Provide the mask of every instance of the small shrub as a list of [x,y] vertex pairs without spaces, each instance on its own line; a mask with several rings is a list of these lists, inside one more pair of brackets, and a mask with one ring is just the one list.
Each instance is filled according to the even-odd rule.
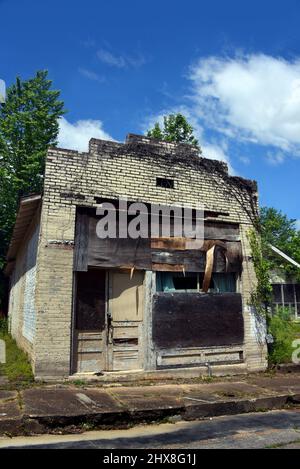
[[297,327],[292,321],[290,317],[290,313],[284,308],[282,308],[269,319],[269,331],[272,335],[274,339],[274,343],[270,345],[269,350],[269,360],[271,364],[290,363],[292,358],[292,354],[294,350],[292,346],[293,340],[295,339],[297,332]]

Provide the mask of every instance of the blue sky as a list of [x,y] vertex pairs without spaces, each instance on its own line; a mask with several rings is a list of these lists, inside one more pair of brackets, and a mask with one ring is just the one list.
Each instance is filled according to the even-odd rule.
[[275,207],[284,211],[289,217],[300,220],[298,189],[300,166],[300,0],[270,1],[212,0],[208,1],[196,0],[109,1],[91,0],[76,2],[67,0],[44,2],[33,0],[0,0],[0,76],[9,86],[17,75],[27,79],[39,69],[48,69],[55,88],[60,89],[68,112],[61,123],[60,144],[65,147],[84,149],[90,136],[124,141],[127,132],[142,133],[154,122],[168,112],[184,112],[194,126],[205,156],[226,160],[235,174],[258,180],[261,204]]

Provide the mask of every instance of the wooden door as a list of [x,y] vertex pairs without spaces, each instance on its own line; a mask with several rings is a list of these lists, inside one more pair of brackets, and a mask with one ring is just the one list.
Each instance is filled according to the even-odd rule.
[[75,319],[75,325],[73,347],[73,368],[75,372],[92,372],[96,373],[105,370],[106,366],[106,345],[107,340],[106,301],[106,271],[96,269],[85,272],[78,272],[76,280]]
[[108,357],[109,369],[114,371],[139,369],[143,369],[143,332],[144,298],[144,289],[143,285],[144,277],[144,272],[139,271],[135,271],[131,278],[129,272],[121,272],[113,271],[109,273],[109,293],[108,326],[108,344],[109,342]]

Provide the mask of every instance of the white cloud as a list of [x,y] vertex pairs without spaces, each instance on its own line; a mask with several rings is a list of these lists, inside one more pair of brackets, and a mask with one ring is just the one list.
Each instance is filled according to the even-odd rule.
[[102,83],[106,80],[105,79],[104,77],[99,75],[95,72],[88,69],[83,68],[79,68],[78,70],[81,75],[93,81],[99,81],[97,82]]
[[110,66],[118,68],[122,68],[131,67],[136,68],[140,67],[146,63],[145,57],[140,53],[133,55],[118,55],[111,52],[105,49],[99,49],[96,54],[98,59],[102,62]]
[[296,225],[296,229],[300,231],[300,219],[299,219],[297,221],[296,219],[295,227]]
[[124,58],[125,57],[115,55],[108,51],[103,49],[101,49],[97,51],[97,56],[100,61],[112,66],[119,68],[123,68],[126,66],[126,62]]
[[103,125],[102,121],[89,119],[87,120],[79,120],[73,124],[69,122],[63,116],[59,121],[59,128],[58,143],[61,148],[71,149],[81,151],[88,151],[88,143],[91,138],[97,138],[107,140],[114,140],[111,136],[103,130]]
[[255,54],[241,57],[227,58],[211,57],[199,60],[191,69],[189,76],[193,83],[192,107],[194,105],[194,112],[205,124],[227,136],[258,143],[264,145],[272,145],[284,151],[293,151],[300,154],[300,59],[290,61],[261,54]]
[[277,166],[281,164],[285,161],[286,157],[286,154],[281,151],[274,152],[268,151],[267,154],[266,158],[267,162],[273,166]]
[[243,164],[248,165],[249,165],[251,161],[249,157],[247,156],[240,156],[239,159]]

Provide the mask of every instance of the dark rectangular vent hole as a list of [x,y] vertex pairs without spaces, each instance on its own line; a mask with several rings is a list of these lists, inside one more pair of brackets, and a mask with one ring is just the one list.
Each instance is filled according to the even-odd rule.
[[156,185],[157,187],[161,187],[170,189],[174,189],[174,181],[173,179],[161,178],[157,177],[159,178],[156,178]]
[[138,338],[114,338],[113,341],[113,343],[117,345],[118,344],[134,345],[138,345]]

